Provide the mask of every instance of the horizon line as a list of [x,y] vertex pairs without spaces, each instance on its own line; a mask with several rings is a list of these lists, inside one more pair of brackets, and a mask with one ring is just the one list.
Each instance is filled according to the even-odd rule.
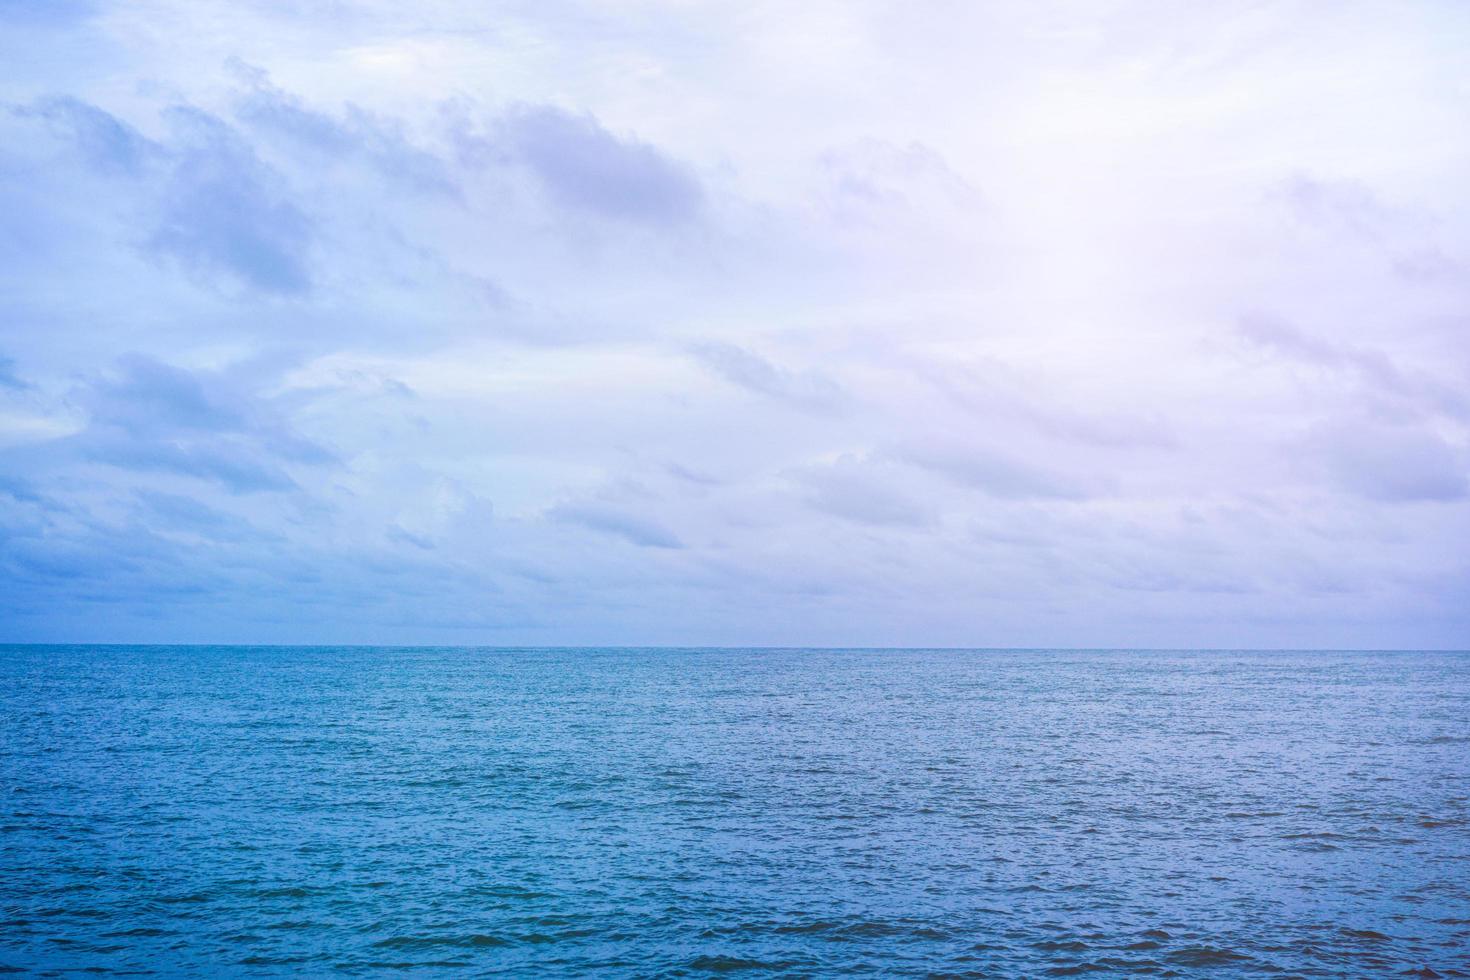
[[707,644],[530,644],[336,643],[228,642],[180,642],[0,641],[0,647],[91,647],[124,648],[153,647],[166,648],[343,649],[457,650],[499,650],[722,651],[894,652],[997,652],[1198,653],[1439,653],[1470,654],[1470,647],[1257,647],[1235,646],[1169,647],[1124,646],[972,646],[950,645],[874,646],[839,645]]

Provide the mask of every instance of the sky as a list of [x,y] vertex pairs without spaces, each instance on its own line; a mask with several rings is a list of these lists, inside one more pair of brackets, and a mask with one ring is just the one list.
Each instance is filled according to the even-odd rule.
[[286,3],[282,0],[0,0],[0,641],[695,645],[1470,648],[1470,5],[1458,1],[982,2],[571,0]]

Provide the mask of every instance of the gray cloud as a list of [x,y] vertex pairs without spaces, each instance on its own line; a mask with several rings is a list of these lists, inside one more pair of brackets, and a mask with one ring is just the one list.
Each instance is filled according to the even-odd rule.
[[446,160],[412,144],[393,121],[377,117],[355,106],[348,106],[340,117],[307,106],[301,98],[273,85],[265,71],[237,62],[233,65],[246,84],[236,106],[236,116],[253,131],[282,140],[320,159],[359,158],[398,185],[426,193],[443,194],[458,198],[461,190]]
[[580,526],[588,529],[618,537],[641,547],[668,549],[680,549],[685,547],[676,535],[656,522],[635,516],[608,505],[594,502],[571,502],[557,505],[547,510],[547,516],[553,521]]
[[235,493],[291,490],[297,486],[288,471],[290,466],[320,466],[334,462],[333,453],[294,432],[275,407],[229,377],[219,373],[192,372],[137,355],[123,361],[115,374],[100,379],[76,396],[91,418],[86,429],[68,440],[84,457],[129,470],[167,472],[214,482]]
[[281,177],[261,162],[249,145],[232,128],[214,116],[190,107],[172,109],[169,117],[179,142],[159,223],[148,242],[151,248],[180,262],[184,267],[208,273],[224,273],[245,286],[280,295],[302,295],[312,286],[307,254],[315,233],[312,221],[292,198]]
[[19,114],[45,120],[73,140],[86,161],[103,174],[137,176],[159,149],[130,125],[96,106],[70,96],[50,96],[17,110]]
[[265,540],[279,540],[279,536],[262,531],[245,518],[208,504],[196,498],[182,494],[140,488],[134,494],[140,505],[140,518],[150,528],[182,533],[216,542],[231,543]]
[[895,474],[886,471],[884,467],[851,455],[845,455],[828,465],[806,467],[794,475],[807,488],[809,502],[817,509],[857,523],[878,526],[919,527],[932,523],[932,515],[907,493],[895,486]]
[[996,450],[957,443],[927,442],[899,447],[890,451],[894,457],[939,474],[959,485],[977,490],[997,498],[1016,500],[1035,499],[1069,501],[1085,500],[1107,491],[1104,481],[1084,479],[1018,459]]
[[16,372],[16,363],[13,358],[0,356],[0,388],[7,388],[17,392],[31,387]]
[[1298,173],[1281,183],[1276,191],[1296,213],[1306,221],[1338,227],[1365,238],[1379,240],[1393,222],[1392,213],[1367,186],[1355,181],[1326,181]]
[[1283,320],[1265,314],[1252,314],[1242,318],[1237,328],[1240,335],[1251,344],[1289,359],[1356,375],[1369,388],[1410,403],[1422,405],[1461,419],[1470,419],[1470,399],[1460,390],[1421,374],[1411,375],[1403,371],[1383,352],[1347,343],[1335,343],[1307,333]]
[[715,375],[737,386],[811,409],[830,409],[840,403],[843,397],[842,389],[827,377],[814,371],[795,373],[781,369],[756,353],[732,344],[711,342],[694,345],[691,349],[692,356]]
[[1412,282],[1430,282],[1447,279],[1462,274],[1462,264],[1446,253],[1437,241],[1432,223],[1404,208],[1391,206],[1369,185],[1355,180],[1326,180],[1298,173],[1280,184],[1276,192],[1296,217],[1309,225],[1359,240],[1380,251],[1397,274]]
[[1128,414],[1088,406],[1084,411],[1055,396],[1048,397],[1046,378],[1026,377],[1007,364],[993,357],[966,364],[926,359],[911,361],[904,366],[977,418],[990,422],[1003,418],[1022,422],[1043,435],[1083,445],[1122,449],[1176,449],[1179,441],[1165,420],[1156,415]]
[[1307,439],[1307,449],[1325,463],[1328,474],[1341,487],[1366,499],[1391,503],[1465,500],[1470,493],[1470,458],[1428,430],[1403,426],[1391,427],[1364,420],[1356,424],[1332,423],[1318,427]]
[[610,133],[591,114],[574,114],[549,106],[524,106],[512,112],[501,122],[500,132],[513,155],[526,164],[556,198],[567,205],[614,218],[658,224],[688,221],[700,210],[704,195],[699,181],[687,168],[643,141]]

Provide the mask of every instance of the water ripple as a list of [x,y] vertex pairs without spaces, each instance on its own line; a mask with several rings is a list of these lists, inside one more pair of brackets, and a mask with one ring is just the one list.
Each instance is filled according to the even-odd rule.
[[676,977],[709,976],[1470,976],[1470,659],[1463,655],[892,651],[727,651],[146,648],[0,648],[0,974],[394,975],[423,969],[491,976]]

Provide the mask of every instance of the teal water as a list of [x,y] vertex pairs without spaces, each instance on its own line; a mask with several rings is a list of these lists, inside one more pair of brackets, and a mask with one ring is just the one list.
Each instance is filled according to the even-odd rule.
[[442,973],[574,976],[833,975],[1470,976],[1470,655],[1446,653],[1288,653],[7,647],[0,662],[0,968],[36,974],[288,975]]

